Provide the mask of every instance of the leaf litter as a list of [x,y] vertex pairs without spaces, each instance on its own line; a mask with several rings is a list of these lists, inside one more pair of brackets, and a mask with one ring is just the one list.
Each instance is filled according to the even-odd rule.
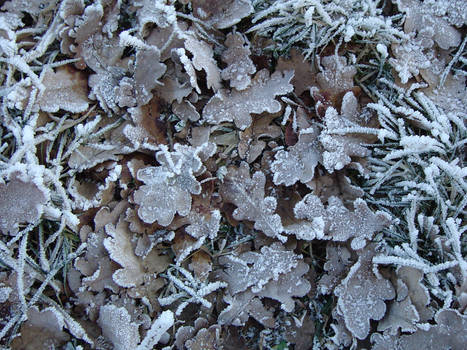
[[58,0],[42,1],[5,0],[0,11],[1,120],[0,135],[0,346],[13,349],[228,349],[235,348],[282,349],[397,348],[462,349],[466,341],[467,270],[464,216],[467,192],[465,158],[466,119],[465,76],[467,65],[465,31],[467,12],[461,1],[286,0],[176,1]]

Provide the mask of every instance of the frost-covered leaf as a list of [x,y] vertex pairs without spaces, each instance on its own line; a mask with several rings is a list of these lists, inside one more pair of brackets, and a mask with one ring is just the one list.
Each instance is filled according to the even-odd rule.
[[425,52],[425,48],[420,41],[414,41],[406,42],[399,44],[393,44],[392,49],[394,57],[390,57],[389,61],[394,68],[398,73],[400,79],[403,84],[407,83],[409,79],[413,76],[415,77],[419,75],[420,70],[429,68],[431,65],[430,55]]
[[280,216],[274,213],[276,209],[277,203],[275,197],[265,197],[265,185],[266,179],[264,174],[260,171],[255,172],[251,178],[250,176],[249,165],[243,161],[239,168],[231,167],[228,172],[221,187],[220,192],[225,201],[236,205],[237,207],[233,213],[235,220],[244,220],[253,221],[255,229],[260,230],[268,236],[277,238],[282,241],[286,240],[286,236],[280,235],[283,230]]
[[[465,107],[467,104],[467,97],[466,76],[448,74],[443,86],[436,86],[435,88],[431,89],[426,92],[427,96],[438,106],[443,109],[445,113],[454,113],[459,116],[465,115]],[[439,78],[438,74],[435,78]],[[434,85],[439,85],[435,83]]]
[[318,136],[318,132],[317,128],[306,129],[306,133],[301,132],[297,143],[286,150],[281,150],[276,153],[274,162],[271,165],[271,169],[274,173],[273,180],[276,185],[283,184],[286,186],[290,186],[294,184],[298,181],[306,183],[312,180],[314,176],[316,166],[322,161],[322,150],[317,140]]
[[23,174],[20,172],[15,172],[9,176],[8,183],[0,183],[0,229],[4,235],[14,235],[18,232],[19,224],[25,223],[36,224],[43,213],[44,207],[48,200],[49,193],[43,185],[38,186],[37,181],[40,181],[40,178],[35,179],[30,179],[28,175]]
[[266,309],[260,299],[254,295],[250,290],[240,293],[232,297],[230,294],[225,295],[223,300],[229,304],[220,314],[218,318],[219,324],[242,326],[247,322],[249,317],[252,317],[266,327],[273,328],[275,324],[275,319],[272,311]]
[[166,70],[166,66],[159,62],[160,58],[160,53],[158,49],[151,48],[151,49],[139,50],[136,54],[133,70],[134,74],[134,85],[135,92],[134,92],[137,105],[144,105],[148,103],[152,97],[152,93],[151,92],[156,86],[162,84],[157,80],[162,77]]
[[207,87],[212,89],[216,92],[220,87],[220,72],[216,62],[213,57],[213,51],[210,45],[203,41],[198,39],[193,35],[187,35],[185,39],[185,48],[193,54],[192,63],[196,70],[204,70],[206,73],[206,81]]
[[393,336],[386,333],[383,335],[376,333],[370,338],[374,344],[373,349],[382,350],[390,350],[395,349],[408,350],[420,348],[431,350],[445,350],[464,349],[467,342],[467,316],[460,314],[457,310],[451,309],[443,309],[438,312],[435,317],[436,324],[432,325],[430,324],[423,328],[419,328],[414,334]]
[[[322,162],[326,169],[330,172],[341,169],[352,161],[351,157],[365,157],[369,155],[368,149],[361,145],[365,140],[358,136],[360,125],[353,121],[356,119],[358,103],[352,92],[348,92],[343,96],[341,111],[341,115],[332,107],[327,108],[324,118],[324,128],[319,136],[319,141],[324,149]],[[362,134],[364,132],[362,127]]]
[[143,339],[136,349],[137,350],[146,350],[153,349],[155,345],[159,343],[164,334],[174,325],[174,316],[172,311],[168,310],[162,312],[159,316],[153,323]]
[[216,350],[222,347],[220,336],[221,327],[218,325],[213,325],[208,328],[204,328],[198,331],[195,337],[186,341],[185,345],[188,350]]
[[267,297],[279,301],[281,304],[281,309],[287,312],[293,312],[295,306],[295,302],[292,297],[303,297],[310,291],[311,287],[310,283],[303,277],[309,270],[309,266],[302,261],[299,261],[296,267],[291,270],[290,272],[279,275],[278,279],[269,281],[257,295],[261,297]]
[[250,58],[250,45],[247,38],[238,33],[229,33],[225,41],[225,44],[227,48],[222,55],[222,60],[227,64],[226,68],[222,70],[221,74],[222,80],[230,80],[230,86],[239,90],[244,90],[250,85],[251,81],[250,75],[256,73],[256,68]]
[[268,70],[264,69],[256,74],[251,83],[250,87],[242,91],[233,90],[229,92],[221,89],[212,97],[203,109],[203,119],[207,122],[213,124],[218,124],[224,121],[234,121],[237,127],[242,130],[250,126],[252,122],[251,113],[259,114],[264,112],[275,113],[281,110],[281,104],[275,100],[276,96],[285,94],[290,92],[294,89],[290,82],[293,76],[293,72],[276,72],[269,76]]
[[232,255],[221,256],[219,259],[220,264],[225,265],[224,271],[222,279],[228,282],[228,289],[232,296],[251,287],[251,290],[255,293],[261,291],[269,281],[277,281],[282,274],[286,274],[296,268],[302,256],[294,254],[292,251],[287,251],[280,243],[275,243],[270,246],[265,246],[261,248],[261,253],[253,252],[246,252],[238,256]]
[[166,136],[167,135],[165,122],[160,118],[160,102],[153,98],[149,103],[144,106],[129,108],[128,110],[134,125],[128,124],[124,125],[123,133],[126,137],[133,144],[135,148],[140,149],[140,148],[157,149],[158,144],[167,144]]
[[370,240],[376,232],[378,232],[391,223],[390,216],[385,213],[380,211],[373,213],[368,207],[366,203],[363,199],[356,199],[353,204],[354,208],[353,212],[346,208],[338,197],[329,197],[327,209],[318,197],[308,193],[300,202],[295,205],[294,212],[297,219],[305,219],[313,223],[317,230],[321,227],[324,234],[324,238],[343,242],[352,237],[351,245],[352,249],[357,250],[363,248],[366,244],[366,240]]
[[76,113],[85,111],[88,107],[89,104],[87,86],[87,80],[83,72],[76,71],[71,68],[63,67],[65,68],[58,68],[55,73],[51,68],[45,70],[42,82],[44,85],[45,89],[39,94],[37,102],[39,103],[40,109],[46,112],[56,112],[60,109],[70,112]]
[[73,208],[78,208],[84,210],[104,204],[111,200],[116,181],[121,173],[121,166],[112,161],[100,167],[100,169],[95,171],[98,176],[102,178],[102,181],[79,181],[76,177],[71,180],[68,185],[69,194],[74,198]]
[[175,101],[172,105],[172,110],[176,116],[177,115],[181,120],[187,121],[188,120],[192,121],[196,121],[200,119],[200,115],[196,109],[193,105],[193,104],[186,100],[185,100],[180,103],[176,102]]
[[193,89],[188,82],[180,81],[174,77],[170,77],[167,73],[166,76],[161,80],[162,86],[157,86],[154,90],[159,97],[165,101],[170,104],[174,101],[181,103],[183,99],[191,93]]
[[[388,311],[382,320],[379,321],[377,329],[379,331],[387,331],[395,336],[400,328],[401,332],[413,332],[417,330],[416,324],[419,320],[419,316],[417,311],[411,300],[407,295],[407,287],[403,282],[399,282],[397,292],[397,299],[392,302],[388,307]],[[403,289],[403,295],[401,292]]]
[[335,94],[351,89],[354,85],[353,78],[357,71],[353,65],[347,65],[345,57],[338,56],[332,56],[321,57],[321,64],[323,68],[322,72],[318,73],[316,77],[318,84],[321,89],[330,91]]
[[126,350],[136,348],[140,340],[139,325],[131,321],[131,317],[126,308],[117,306],[112,304],[108,304],[100,307],[98,323],[102,330],[103,336],[113,344],[115,350]]
[[337,309],[339,314],[343,316],[347,328],[353,335],[359,339],[365,339],[370,331],[370,319],[377,320],[382,319],[386,311],[386,307],[385,300],[392,300],[395,296],[394,289],[389,281],[381,277],[374,276],[371,259],[372,251],[365,251],[359,258],[356,264],[352,266],[347,276],[335,290],[335,294],[338,298]]
[[157,0],[138,0],[134,3],[138,9],[137,12],[137,16],[139,27],[139,31],[140,35],[144,36],[147,27],[151,24],[155,24],[159,27],[165,28],[176,22],[175,8],[174,8],[173,4],[167,4],[163,1]]
[[314,179],[307,183],[307,187],[309,187],[315,195],[319,197],[323,203],[328,201],[331,196],[334,196],[342,198],[344,202],[354,201],[354,200],[363,196],[364,192],[361,188],[351,183],[351,179],[346,176],[346,171],[336,171],[330,174],[324,174],[320,176],[315,176]]
[[326,247],[326,262],[323,267],[326,272],[319,281],[318,286],[318,291],[323,294],[330,294],[345,276],[346,271],[347,271],[350,264],[350,252],[345,246],[341,245],[337,245],[334,243],[328,243]]
[[253,7],[250,0],[229,0],[225,1],[217,0],[192,0],[193,12],[194,15],[199,18],[205,23],[219,29],[225,29],[239,22],[243,18],[247,16],[253,12]]
[[291,82],[294,87],[294,92],[299,96],[308,89],[308,88],[317,84],[316,79],[316,72],[311,63],[307,61],[303,55],[300,51],[296,49],[292,49],[290,52],[290,58],[280,57],[279,58],[277,63],[276,70],[283,71],[287,71],[294,70],[295,72],[294,76]]
[[[444,49],[448,49],[453,46],[459,46],[461,39],[461,34],[456,29],[449,25],[448,21],[440,16],[436,13],[444,6],[450,6],[446,4],[452,1],[439,1],[440,4],[434,4],[434,1],[422,2],[418,0],[398,0],[397,2],[399,9],[407,14],[404,26],[404,31],[407,33],[416,32],[432,36],[440,48]],[[465,15],[465,7],[461,7],[463,8],[454,10],[464,14],[464,22],[466,21],[467,15]]]
[[27,320],[21,327],[21,332],[19,337],[14,339],[11,345],[12,350],[32,349],[45,350],[62,346],[70,338],[68,334],[63,331],[64,323],[63,317],[53,308],[46,308],[41,311],[35,306],[29,309],[27,313]]
[[204,318],[200,317],[195,320],[193,326],[183,326],[179,327],[175,335],[175,339],[174,346],[179,350],[185,350],[185,342],[192,338],[200,330],[208,326],[208,321]]
[[134,287],[141,284],[143,282],[144,274],[144,270],[140,260],[135,254],[131,241],[131,233],[128,229],[128,223],[121,219],[116,226],[110,224],[105,226],[105,230],[110,237],[107,237],[104,241],[104,245],[108,252],[109,252],[110,258],[122,266],[122,268],[116,271],[113,275],[113,280],[119,285],[123,287]]
[[408,287],[408,295],[412,303],[415,307],[419,316],[421,322],[425,322],[431,319],[433,315],[433,312],[428,306],[431,300],[430,295],[428,290],[423,284],[424,273],[420,270],[409,267],[401,267],[397,270],[397,274],[401,281]]
[[109,67],[105,70],[101,70],[96,74],[90,75],[88,83],[91,90],[89,97],[92,99],[97,99],[104,110],[108,112],[115,112],[119,110],[118,104],[121,98],[118,94],[123,94],[122,90],[118,88],[120,84],[120,80],[123,79],[125,72],[123,68],[117,67]]
[[[75,262],[75,268],[81,272],[85,276],[82,280],[82,284],[86,286],[92,291],[101,292],[106,288],[116,292],[118,291],[118,287],[115,283],[112,278],[113,273],[118,269],[118,265],[110,260],[104,246],[104,240],[107,236],[102,228],[93,232],[89,232],[86,239],[87,249],[84,257],[79,257]],[[83,227],[80,232],[80,236],[84,236]]]
[[196,179],[194,175],[202,169],[202,162],[197,154],[203,150],[205,146],[195,148],[176,144],[175,151],[169,153],[166,149],[157,153],[156,157],[162,165],[157,167],[149,167],[139,170],[137,174],[138,180],[142,181],[146,184],[142,186],[134,193],[134,199],[136,203],[140,205],[138,212],[139,217],[146,223],[152,223],[156,221],[163,226],[167,226],[172,222],[173,218],[176,213],[185,216],[190,212],[192,199],[190,194],[199,194],[201,190],[201,185]]
[[251,316],[267,327],[273,327],[275,322],[271,312],[264,307],[261,298],[267,297],[281,302],[281,308],[287,312],[293,312],[295,305],[293,297],[302,297],[310,291],[311,285],[303,276],[310,267],[302,261],[297,261],[301,257],[285,250],[280,244],[275,243],[269,247],[265,246],[261,249],[261,254],[254,252],[247,252],[238,256],[228,255],[220,258],[219,262],[225,266],[220,278],[228,282],[229,293],[223,299],[230,305],[221,312],[218,321],[222,324],[243,325]]

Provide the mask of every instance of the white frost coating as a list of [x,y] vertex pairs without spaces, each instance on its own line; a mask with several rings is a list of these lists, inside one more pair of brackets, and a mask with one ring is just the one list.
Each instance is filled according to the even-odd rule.
[[130,313],[123,307],[118,307],[112,304],[108,304],[100,307],[99,318],[97,322],[101,328],[103,336],[113,344],[115,350],[126,350],[135,348],[140,341],[139,326],[131,321]]
[[151,327],[147,332],[145,338],[141,342],[136,348],[136,350],[151,350],[159,341],[164,334],[169,328],[173,326],[174,322],[174,315],[172,311],[168,310],[161,313],[159,317],[154,321]]
[[388,53],[386,45],[382,44],[383,43],[378,43],[376,47],[377,51],[380,53],[383,58],[387,58],[388,57]]
[[206,122],[213,124],[218,124],[224,121],[234,121],[237,127],[243,130],[251,125],[252,121],[251,113],[259,114],[264,112],[275,113],[281,111],[281,104],[275,100],[276,96],[285,94],[293,91],[293,86],[290,82],[294,75],[293,71],[283,72],[278,71],[269,76],[269,73],[265,68],[256,74],[248,88],[241,91],[233,90],[229,92],[221,89],[212,97],[203,109],[203,117]]

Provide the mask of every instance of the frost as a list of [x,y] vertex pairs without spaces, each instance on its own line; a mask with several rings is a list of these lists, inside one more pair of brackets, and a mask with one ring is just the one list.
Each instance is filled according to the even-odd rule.
[[89,103],[87,90],[87,81],[82,73],[71,69],[62,68],[54,72],[50,69],[45,69],[42,82],[45,88],[38,96],[38,102],[41,109],[46,112],[56,112],[60,109],[71,112],[76,113],[85,111],[88,107]]
[[368,149],[362,146],[365,140],[355,134],[363,134],[367,132],[376,131],[372,129],[368,130],[356,123],[358,113],[357,108],[358,104],[356,99],[352,92],[348,92],[343,97],[341,111],[341,115],[332,107],[327,108],[324,118],[324,128],[319,136],[319,140],[324,149],[322,162],[326,169],[330,172],[341,169],[352,161],[351,157],[365,157],[369,155]]
[[382,278],[376,277],[373,272],[370,253],[365,251],[359,258],[356,264],[352,266],[348,275],[335,290],[335,293],[338,298],[337,310],[344,318],[347,329],[351,331],[353,335],[359,339],[366,338],[370,330],[370,319],[377,320],[382,319],[386,311],[386,306],[384,301],[393,299],[395,296],[394,290],[390,282]]
[[288,273],[297,267],[301,256],[297,255],[290,251],[285,250],[280,244],[276,243],[274,245],[261,247],[261,253],[249,252],[244,253],[239,256],[225,256],[218,259],[221,264],[226,265],[225,272],[223,279],[228,282],[228,291],[233,295],[246,290],[250,287],[254,293],[261,291],[269,281],[277,281],[280,275]]
[[[186,307],[191,303],[201,304],[203,306],[207,308],[211,307],[212,303],[205,298],[213,292],[221,288],[224,288],[228,285],[224,282],[219,281],[208,283],[210,282],[202,282],[194,278],[190,272],[181,267],[174,266],[174,267],[168,270],[166,275],[169,281],[173,283],[174,287],[172,287],[178,291],[167,297],[160,297],[158,300],[162,306],[169,305],[182,298],[183,302],[179,304],[175,313],[178,317]],[[172,274],[173,271],[178,271],[179,276]]]
[[70,338],[68,334],[63,331],[64,323],[63,317],[53,308],[47,308],[41,311],[39,311],[37,307],[33,307],[28,310],[27,316],[28,320],[21,326],[21,336],[15,339],[12,344],[12,349],[20,349],[33,348],[40,349],[53,348],[61,346]]
[[318,136],[318,129],[310,127],[312,128],[306,129],[306,134],[302,131],[299,135],[298,143],[288,148],[287,151],[281,150],[276,153],[274,162],[271,165],[271,169],[274,173],[273,180],[276,185],[283,184],[286,186],[290,186],[294,184],[298,181],[306,183],[312,180],[315,174],[315,169],[318,163],[322,161],[322,150],[317,140]]
[[115,227],[111,224],[105,226],[106,233],[111,237],[106,238],[103,242],[106,249],[109,252],[110,258],[122,266],[122,268],[114,272],[113,279],[117,284],[123,287],[134,287],[141,284],[143,282],[144,274],[143,268],[138,258],[134,253],[131,242],[131,238],[127,223],[121,219]]
[[[404,29],[406,33],[417,32],[424,35],[430,35],[442,49],[448,49],[453,46],[459,46],[461,39],[461,34],[456,29],[449,25],[447,20],[436,14],[436,6],[433,1],[423,2],[423,4],[418,0],[398,0],[397,3],[400,10],[407,13],[407,16],[404,25]],[[464,8],[459,12],[465,13]],[[445,3],[443,0],[441,3]]]
[[162,165],[157,167],[147,167],[138,171],[137,178],[145,183],[135,192],[134,197],[135,202],[140,205],[138,212],[139,217],[146,223],[152,223],[156,221],[163,226],[169,225],[173,220],[175,213],[185,216],[190,212],[192,199],[190,194],[200,194],[201,186],[193,174],[202,170],[202,163],[197,154],[202,151],[204,146],[196,148],[175,144],[175,151],[169,153],[166,149],[157,153],[156,157]]
[[349,250],[345,247],[341,245],[337,245],[328,243],[326,247],[326,257],[327,261],[324,265],[324,269],[327,273],[321,277],[318,284],[318,288],[319,292],[323,294],[327,294],[331,293],[334,289],[340,282],[344,278],[350,264],[350,254]]
[[431,65],[430,57],[424,52],[424,48],[420,42],[415,41],[413,42],[407,42],[400,44],[395,44],[391,47],[394,54],[394,58],[390,58],[389,61],[394,68],[398,73],[400,79],[403,84],[407,83],[412,76],[419,76],[420,70],[429,68]]
[[325,0],[179,0],[94,0],[6,0],[0,4],[0,110],[0,343],[13,349],[130,349],[175,348],[188,350],[265,348],[327,349],[371,347],[375,349],[463,348],[467,297],[467,270],[464,220],[467,194],[465,158],[466,44],[462,36],[466,19],[464,2],[457,0]]
[[222,80],[230,80],[230,86],[238,90],[244,90],[250,85],[251,81],[250,75],[256,73],[256,68],[249,57],[251,53],[250,50],[250,45],[247,38],[238,33],[232,33],[227,36],[225,43],[227,48],[222,55],[222,60],[227,64],[226,68],[222,70],[221,74]]
[[308,265],[298,260],[302,257],[286,250],[276,243],[269,246],[265,246],[261,249],[261,253],[247,252],[237,256],[225,256],[218,261],[225,266],[221,278],[228,282],[228,288],[229,294],[223,299],[230,305],[219,314],[219,322],[223,324],[243,325],[250,315],[267,327],[274,327],[274,321],[271,314],[263,305],[260,299],[265,297],[281,301],[281,308],[287,312],[293,312],[295,303],[292,297],[302,297],[310,291],[310,283],[302,277],[309,269]]
[[[383,212],[379,212],[373,213],[368,207],[365,201],[361,199],[356,199],[353,204],[354,208],[353,212],[346,208],[338,197],[330,197],[328,200],[328,205],[326,209],[320,199],[312,194],[308,194],[299,202],[295,205],[294,210],[295,217],[299,219],[305,219],[312,223],[312,227],[318,232],[322,231],[319,236],[335,241],[345,241],[352,237],[351,245],[352,249],[357,250],[363,248],[366,244],[366,240],[371,240],[374,234],[390,224],[390,216]],[[321,224],[321,219],[325,224]],[[316,220],[320,217],[320,221]]]
[[261,70],[254,77],[249,88],[242,91],[233,90],[229,92],[221,89],[212,97],[203,109],[203,119],[207,122],[213,124],[218,124],[224,121],[234,121],[238,128],[243,130],[251,125],[252,121],[251,113],[258,114],[264,112],[275,113],[281,110],[281,104],[275,100],[275,96],[282,95],[290,92],[294,89],[290,82],[293,76],[293,72],[276,72],[269,76],[268,70]]
[[39,186],[26,174],[19,172],[15,172],[10,175],[8,183],[0,183],[0,212],[2,213],[0,217],[0,229],[3,234],[15,235],[19,229],[19,224],[23,223],[36,224],[43,212],[44,206],[48,201],[49,193],[44,186]]
[[224,29],[232,26],[237,23],[243,18],[247,16],[253,12],[253,8],[251,4],[250,0],[237,0],[219,1],[215,0],[211,1],[197,0],[192,0],[193,14],[204,21],[207,25],[211,25],[219,29]]
[[196,70],[204,70],[206,73],[206,81],[208,88],[212,88],[216,92],[220,87],[220,72],[217,66],[216,62],[213,58],[213,51],[210,45],[203,41],[198,40],[194,35],[187,35],[185,39],[185,48],[193,54],[192,63]]
[[376,334],[372,337],[372,341],[376,343],[375,349],[391,349],[395,348],[403,350],[413,349],[419,347],[430,350],[441,349],[462,349],[465,345],[467,338],[465,331],[467,324],[467,316],[460,314],[457,310],[449,309],[439,310],[435,317],[436,325],[430,325],[425,329],[419,329],[413,334],[394,337],[383,336]]
[[126,350],[131,348],[135,348],[140,341],[139,327],[136,323],[132,322],[130,315],[125,307],[119,307],[112,304],[108,304],[100,307],[98,323],[102,330],[102,335],[113,344],[115,350]]
[[320,1],[314,0],[298,2],[294,1],[270,0],[260,0],[255,2],[257,9],[251,22],[258,24],[249,29],[265,37],[274,38],[277,44],[283,50],[293,47],[305,48],[306,57],[319,52],[331,42],[337,42],[342,41],[349,42],[357,37],[366,40],[385,43],[398,41],[405,34],[396,28],[395,19],[383,16],[382,11],[374,1],[346,1],[342,0],[326,1]]
[[357,71],[353,65],[347,65],[345,57],[337,56],[326,56],[321,59],[321,63],[323,67],[323,71],[316,75],[316,79],[319,86],[322,89],[331,91],[336,94],[350,89],[354,86],[353,79]]
[[268,236],[276,238],[284,242],[287,238],[280,233],[283,231],[280,215],[274,213],[277,205],[277,200],[273,197],[265,197],[265,185],[266,179],[264,174],[260,171],[255,172],[251,178],[248,163],[242,162],[239,168],[232,167],[224,178],[224,182],[220,190],[220,192],[224,200],[237,206],[233,214],[235,220],[245,220],[254,221],[254,225],[255,229],[260,230]]

